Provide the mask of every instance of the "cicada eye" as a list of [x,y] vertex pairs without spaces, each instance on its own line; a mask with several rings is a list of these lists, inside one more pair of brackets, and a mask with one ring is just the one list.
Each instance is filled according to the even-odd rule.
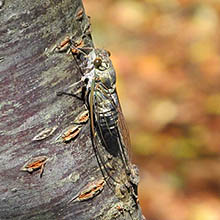
[[94,65],[97,69],[98,68],[102,65],[102,59],[98,57],[94,60]]
[[111,52],[109,51],[107,51],[108,56],[110,57],[111,56]]

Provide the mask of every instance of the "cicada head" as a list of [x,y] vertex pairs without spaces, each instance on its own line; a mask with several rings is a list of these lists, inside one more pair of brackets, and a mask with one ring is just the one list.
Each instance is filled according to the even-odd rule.
[[101,82],[104,86],[105,88],[110,89],[115,88],[116,78],[115,70],[109,57],[110,56],[109,52],[106,51],[102,49],[95,49],[96,57],[93,62],[94,66],[96,70],[96,76],[97,80]]

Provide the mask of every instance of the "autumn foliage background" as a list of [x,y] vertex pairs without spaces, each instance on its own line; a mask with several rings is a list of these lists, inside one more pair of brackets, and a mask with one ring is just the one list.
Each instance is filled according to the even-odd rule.
[[139,197],[143,212],[147,219],[154,220],[220,220],[220,214],[220,0],[214,0],[123,0],[84,0],[84,5],[88,14],[91,18],[94,42],[97,47],[110,50],[112,54],[112,59],[117,71],[117,86],[124,114],[129,127],[132,143],[133,160],[140,168],[141,180],[139,190]]

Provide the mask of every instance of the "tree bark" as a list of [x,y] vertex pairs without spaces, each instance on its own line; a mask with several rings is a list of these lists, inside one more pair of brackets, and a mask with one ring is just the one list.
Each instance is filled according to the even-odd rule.
[[[143,219],[140,208],[132,199],[132,194],[125,190],[124,195],[116,196],[116,187],[121,193],[123,186],[116,186],[113,191],[107,184],[103,184],[98,165],[92,146],[89,124],[87,122],[71,141],[63,141],[63,134],[73,124],[74,120],[85,107],[83,101],[67,96],[57,96],[57,92],[62,90],[79,80],[81,76],[78,65],[72,55],[55,51],[59,48],[55,45],[61,45],[66,36],[71,36],[74,42],[80,42],[83,35],[83,45],[89,47],[93,46],[89,28],[89,20],[85,13],[81,0],[66,0],[60,1],[54,0],[36,1],[24,0],[16,1],[12,0],[0,1],[0,195],[0,219],[77,219],[81,220],[94,219]],[[80,193],[88,194],[91,198],[79,200]],[[94,195],[88,192],[89,187],[94,191]],[[99,187],[99,191],[95,191],[94,185]]]

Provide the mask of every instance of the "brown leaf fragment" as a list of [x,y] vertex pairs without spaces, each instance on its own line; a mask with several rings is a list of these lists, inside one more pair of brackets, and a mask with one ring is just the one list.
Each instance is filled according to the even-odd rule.
[[83,201],[94,198],[96,196],[102,191],[106,182],[103,177],[100,179],[87,184],[79,194],[69,201],[69,203],[73,201]]
[[80,7],[76,13],[75,19],[77,20],[75,21],[81,21],[82,20],[84,11],[82,7]]
[[57,52],[63,52],[68,50],[70,46],[71,42],[70,37],[68,36],[66,36],[64,40],[58,45],[57,45],[55,49],[56,49]]
[[76,123],[86,123],[87,122],[89,118],[89,114],[88,110],[86,110],[84,111],[78,115],[76,119],[73,121]]
[[48,137],[54,133],[54,132],[57,128],[57,126],[55,126],[51,128],[48,128],[42,131],[38,134],[31,140],[35,141],[39,141],[44,139]]
[[26,163],[25,164],[20,170],[22,171],[26,171],[30,173],[34,172],[35,171],[40,169],[40,177],[42,177],[45,165],[48,159],[48,157],[46,156],[39,156],[31,159]]
[[74,125],[72,126],[65,132],[64,133],[62,136],[62,138],[64,142],[68,142],[76,137],[79,133],[81,129],[81,126],[77,125]]

